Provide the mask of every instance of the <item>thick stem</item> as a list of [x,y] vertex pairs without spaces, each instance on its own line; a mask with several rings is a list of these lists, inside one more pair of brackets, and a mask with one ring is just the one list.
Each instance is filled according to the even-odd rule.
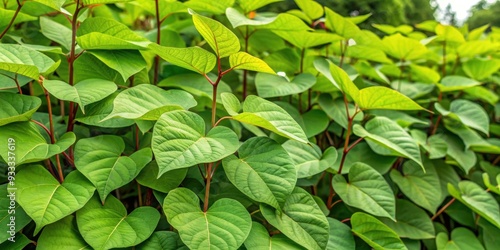
[[19,0],[17,0],[17,5],[18,5],[14,14],[12,18],[5,29],[3,31],[0,35],[0,39],[4,38],[3,37],[11,27],[13,24],[22,7],[23,6]]
[[14,79],[14,80],[16,84],[16,86],[18,90],[19,94],[23,94],[22,91],[21,87],[20,86],[18,79],[18,75],[16,73]]
[[[155,12],[156,18],[156,26],[157,31],[156,42],[158,44],[160,44],[161,40],[161,26],[162,20],[160,20],[159,11],[159,1],[157,0],[155,0],[155,8],[156,14]],[[154,85],[158,84],[159,70],[160,62],[160,58],[157,54],[155,57],[154,66],[154,70],[153,83]]]
[[137,185],[138,199],[138,205],[141,206],[143,205],[142,196],[141,186],[137,181]]
[[436,218],[446,210],[456,199],[454,198],[452,199],[439,210],[436,214],[432,216],[431,220],[434,220]]
[[213,162],[211,163],[209,163],[207,168],[206,171],[206,187],[204,201],[204,211],[205,213],[208,209],[209,202],[210,186],[212,176],[212,172]]

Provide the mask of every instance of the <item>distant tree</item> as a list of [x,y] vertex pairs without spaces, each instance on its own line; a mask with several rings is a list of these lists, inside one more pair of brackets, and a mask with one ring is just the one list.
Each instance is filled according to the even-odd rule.
[[444,11],[443,18],[444,23],[451,24],[449,25],[457,26],[458,22],[457,21],[456,14],[457,13],[452,10],[451,4],[448,4],[445,9]]
[[471,29],[479,27],[488,24],[495,26],[500,27],[500,0],[492,4],[487,4],[484,0],[479,2],[479,3],[472,7],[471,11],[471,15],[467,21]]

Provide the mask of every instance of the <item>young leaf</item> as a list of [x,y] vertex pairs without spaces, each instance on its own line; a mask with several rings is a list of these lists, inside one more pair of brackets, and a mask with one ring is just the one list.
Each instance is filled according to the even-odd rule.
[[157,120],[163,113],[174,110],[188,109],[193,107],[197,104],[194,98],[187,92],[180,90],[170,90],[166,91],[153,85],[146,84],[142,84],[122,91],[115,99],[114,102],[114,107],[112,113],[102,120],[105,121],[117,116],[129,119],[152,120]]
[[59,65],[59,61],[57,64],[49,57],[38,51],[26,48],[22,45],[10,44],[0,44],[0,55],[2,55],[0,58],[0,70],[3,70],[32,78],[33,79],[38,80],[40,74],[50,73],[52,71]]
[[361,125],[355,124],[353,127],[353,133],[366,139],[371,148],[376,152],[380,154],[387,155],[403,156],[412,160],[419,164],[424,170],[420,154],[420,150],[417,144],[409,134],[395,122],[385,117],[375,117],[375,118],[367,122],[364,129]]
[[343,17],[337,13],[326,7],[325,10],[326,21],[325,23],[327,28],[346,39],[354,38],[355,37],[359,34],[360,30],[356,25],[349,20]]
[[386,87],[376,86],[365,88],[359,91],[359,97],[357,103],[361,109],[365,110],[372,109],[404,110],[427,110],[422,107],[406,96],[396,91]]
[[237,97],[234,94],[230,93],[221,93],[221,100],[223,104],[224,108],[225,108],[229,115],[233,116],[238,115],[241,109],[241,104]]
[[328,44],[333,42],[342,40],[342,37],[335,34],[327,33],[319,33],[311,32],[303,30],[299,31],[275,30],[272,31],[279,36],[292,44],[297,47],[303,49],[314,47],[316,46]]
[[261,213],[268,222],[279,230],[285,235],[300,245],[308,249],[315,249],[313,250],[325,249],[328,242],[329,234],[329,225],[327,219],[310,194],[300,188],[296,187],[291,195],[288,196],[281,212],[263,204],[260,207]]
[[91,249],[90,245],[85,242],[81,235],[76,226],[76,218],[72,215],[70,215],[57,222],[47,226],[42,232],[37,242],[37,249],[45,250],[49,250],[61,247],[75,249]]
[[81,109],[84,114],[85,112],[85,106],[89,104],[94,103],[101,100],[110,95],[118,89],[115,83],[110,81],[99,79],[88,79],[83,81],[82,81],[73,86],[71,86],[67,83],[57,80],[44,80],[43,84],[47,91],[57,98],[61,100],[69,101],[77,103]]
[[232,199],[224,198],[217,200],[205,213],[200,209],[199,202],[199,198],[190,190],[186,188],[178,188],[168,193],[163,203],[163,209],[168,221],[173,227],[177,229],[182,240],[190,249],[238,249],[247,237],[250,232],[252,224],[250,215],[242,204]]
[[312,30],[309,26],[304,23],[301,19],[294,15],[287,13],[280,13],[277,17],[275,21],[269,24],[260,26],[257,28],[262,29],[267,29],[273,31],[299,31]]
[[223,14],[228,7],[232,7],[235,1],[236,0],[221,0],[213,2],[208,2],[205,0],[190,0],[184,3],[187,7],[194,9],[194,10],[199,11],[207,12],[215,14]]
[[198,47],[182,48],[166,47],[162,46],[152,43],[149,47],[158,55],[165,60],[175,65],[197,72],[200,74],[205,74],[211,71],[214,67],[216,63],[216,57],[211,53],[203,49]]
[[349,182],[341,175],[338,174],[333,177],[332,184],[334,189],[345,204],[355,207],[374,215],[389,218],[395,221],[395,202],[394,195],[389,185],[381,174],[369,166],[363,163],[355,163],[351,168],[349,172]]
[[419,59],[423,57],[427,54],[428,50],[425,46],[418,41],[410,38],[404,37],[398,33],[397,34],[389,36],[384,37],[382,41],[385,47],[385,52],[389,55],[395,58],[403,60],[415,60]]
[[147,67],[146,62],[143,57],[138,51],[132,50],[94,50],[89,52],[112,69],[116,70],[122,77],[125,82],[132,76],[136,74]]
[[152,153],[149,148],[145,148],[138,151],[129,156],[121,156],[125,148],[125,144],[120,137],[111,135],[103,135],[95,137],[80,139],[75,146],[75,167],[92,182],[97,189],[101,201],[104,202],[109,193],[118,188],[132,181],[152,158]]
[[312,75],[307,73],[303,73],[296,76],[290,81],[284,77],[278,75],[274,75],[262,73],[258,73],[255,78],[255,83],[259,96],[263,98],[276,97],[280,97],[289,95],[298,94],[308,90],[310,88],[316,83],[316,78]]
[[0,126],[15,122],[28,121],[32,118],[31,117],[41,105],[41,101],[40,98],[34,96],[30,96],[13,93],[5,92],[0,92]]
[[160,171],[158,177],[165,173],[174,169],[186,168],[197,164],[213,162],[217,161],[235,152],[239,146],[239,141],[237,136],[233,131],[226,127],[218,126],[212,129],[205,135],[205,123],[202,117],[193,112],[179,110],[163,114],[155,125],[153,133],[152,146]]
[[396,200],[396,222],[385,218],[380,219],[383,223],[391,228],[402,238],[417,239],[417,240],[424,239],[430,239],[435,237],[435,232],[434,227],[430,218],[425,211],[415,205],[409,201],[405,200]]
[[[47,17],[41,16],[40,19],[40,25],[41,33],[46,37],[58,43],[62,46],[69,51],[71,47],[71,41],[72,33],[71,29]],[[52,1],[46,1],[49,2],[54,2]]]
[[[76,138],[75,134],[71,132],[65,133],[59,138],[55,144],[47,144],[46,139],[40,134],[39,129],[33,122],[16,122],[1,127],[2,131],[0,134],[0,141],[4,141],[7,142],[9,138],[13,138],[17,142],[23,142],[16,144],[16,148],[15,155],[16,153],[15,161],[16,165],[22,165],[20,164],[35,162],[47,159],[66,150],[75,142]],[[8,147],[0,147],[0,156],[7,162],[9,155]]]
[[243,113],[233,116],[233,119],[245,123],[261,127],[269,130],[279,135],[305,143],[309,142],[304,132],[298,123],[283,109],[277,105],[271,102],[257,96],[250,95],[246,99],[243,105]]
[[271,74],[276,74],[264,61],[245,52],[237,52],[237,53],[230,55],[229,58],[230,65],[232,69],[241,69],[260,72]]
[[[315,63],[316,68],[330,80],[334,86],[349,96],[353,99],[355,103],[359,103],[359,99],[360,91],[356,85],[353,82],[347,73],[341,68],[331,62],[331,61],[323,59],[317,59]],[[326,71],[326,63],[324,62],[328,62],[328,71]]]
[[29,216],[35,221],[36,225],[34,233],[36,235],[44,226],[57,221],[69,215],[83,207],[92,196],[95,190],[94,186],[78,171],[73,171],[66,176],[65,180],[61,185],[43,166],[37,165],[24,168],[16,175],[17,197],[19,203]]
[[159,222],[160,216],[159,212],[155,208],[148,206],[141,207],[134,209],[129,215],[123,204],[118,199],[113,196],[108,196],[103,206],[97,196],[94,196],[82,209],[78,210],[76,214],[78,229],[84,239],[92,248],[97,249],[125,248],[137,245],[150,237]]
[[217,21],[211,19],[197,14],[192,11],[189,12],[192,14],[193,19],[193,23],[198,31],[215,52],[218,58],[223,58],[232,55],[240,50],[240,45],[239,40],[233,32]]
[[238,5],[242,8],[245,13],[256,10],[262,7],[272,3],[283,1],[284,0],[255,0],[251,1],[243,0],[238,0]]
[[403,243],[397,234],[393,230],[383,223],[374,217],[367,214],[360,212],[358,212],[353,214],[351,218],[352,230],[355,234],[372,247],[376,250],[392,249],[397,250],[407,250],[406,246]]
[[297,5],[310,19],[315,20],[323,16],[323,6],[317,2],[312,0],[294,0]]
[[[276,20],[277,17],[256,16],[253,18],[249,18],[237,10],[233,8],[227,8],[226,11],[226,15],[231,24],[233,28],[236,28],[242,26],[256,26],[265,25],[271,23]],[[252,1],[242,1],[245,3],[250,2],[254,2]]]
[[307,178],[322,172],[332,166],[332,165],[337,159],[337,152],[334,148],[330,147],[328,148],[322,153],[320,148],[315,144],[309,145],[291,140],[289,140],[282,144],[282,145],[288,153],[290,158],[294,161],[297,174],[297,178]]

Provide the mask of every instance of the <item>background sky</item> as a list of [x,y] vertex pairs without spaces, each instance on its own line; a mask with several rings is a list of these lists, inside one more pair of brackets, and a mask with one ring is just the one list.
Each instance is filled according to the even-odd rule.
[[[436,0],[437,4],[438,3],[441,10],[444,10],[448,4],[451,4],[452,9],[456,12],[457,16],[457,20],[461,23],[466,20],[469,15],[469,11],[472,6],[479,2],[479,0]],[[441,19],[442,15],[442,13],[438,13],[437,16],[438,19]],[[492,3],[496,1],[497,0],[489,0],[486,2]]]

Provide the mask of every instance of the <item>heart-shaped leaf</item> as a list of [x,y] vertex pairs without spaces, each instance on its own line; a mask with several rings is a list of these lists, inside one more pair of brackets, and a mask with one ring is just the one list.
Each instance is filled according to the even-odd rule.
[[288,152],[290,158],[294,161],[297,174],[297,178],[307,178],[322,172],[332,166],[337,159],[337,152],[335,148],[331,147],[328,148],[322,153],[320,148],[315,144],[309,145],[292,140],[288,140],[282,145],[284,149]]
[[262,224],[253,221],[251,231],[244,243],[245,247],[248,249],[258,249],[281,250],[299,250],[304,248],[298,245],[288,238],[281,234],[277,234],[272,237],[269,236],[269,232],[267,230]]
[[146,68],[147,64],[142,55],[138,51],[134,50],[94,50],[89,52],[112,69],[116,70],[122,77],[124,82],[125,82],[132,76],[137,73]]
[[256,201],[265,203],[277,209],[280,209],[280,204],[284,203],[288,195],[293,191],[297,177],[295,167],[287,152],[277,143],[273,140],[266,137],[254,137],[244,142],[240,147],[238,151],[238,157],[231,155],[224,159],[222,163],[226,174],[229,180],[243,193],[252,199]]
[[[63,152],[71,146],[75,142],[76,138],[75,134],[71,132],[66,133],[61,136],[55,144],[48,144],[45,138],[40,134],[39,129],[34,123],[28,122],[15,122],[1,127],[2,131],[0,134],[0,141],[7,142],[9,138],[13,138],[16,141],[15,160],[16,165],[27,163],[35,162],[47,159],[55,155]],[[7,163],[7,160],[10,155],[7,147],[0,147],[0,155]]]
[[311,20],[315,20],[323,16],[323,6],[319,3],[315,1],[307,0],[294,0],[297,5]]
[[194,25],[198,31],[215,52],[218,58],[223,58],[232,55],[240,50],[240,45],[239,40],[235,34],[221,23],[212,19],[199,15],[195,13],[191,10],[190,12],[192,15]]
[[308,142],[307,136],[300,126],[284,109],[273,103],[258,96],[250,95],[246,99],[243,105],[243,113],[233,116],[233,119],[245,123],[261,127],[269,130],[279,135],[305,143]]
[[383,223],[393,229],[399,236],[399,237],[413,239],[430,239],[435,237],[435,232],[433,224],[430,218],[425,211],[406,200],[396,200],[396,222],[385,218],[380,219]]
[[455,162],[455,164],[459,166],[467,173],[473,168],[477,161],[477,157],[475,153],[471,150],[466,148],[463,141],[458,137],[452,134],[437,134],[436,136],[441,139],[447,143],[447,155],[453,158]]
[[152,43],[149,47],[158,55],[165,60],[175,65],[203,74],[210,72],[214,67],[216,63],[216,58],[213,54],[209,52],[204,49],[197,47],[183,48],[165,47]]
[[174,110],[193,108],[197,103],[192,95],[184,91],[178,90],[170,90],[166,91],[153,85],[147,84],[143,84],[127,89],[121,92],[114,100],[114,107],[112,113],[102,120],[104,121],[117,116],[129,119],[152,120],[157,120],[163,113]]
[[329,223],[330,229],[330,236],[328,242],[327,249],[350,250],[355,250],[355,242],[354,237],[351,231],[351,228],[345,224],[333,218],[329,217],[327,219]]
[[389,227],[374,217],[370,215],[360,212],[358,212],[353,214],[351,218],[352,230],[355,234],[372,247],[376,250],[394,249],[395,250],[408,250],[404,244],[396,233]]
[[448,149],[448,145],[445,140],[444,140],[440,137],[433,135],[428,138],[427,139],[427,135],[424,131],[418,130],[411,130],[410,132],[412,136],[418,144],[424,148],[427,152],[429,156],[429,159],[436,159],[445,157]]
[[152,207],[145,206],[134,209],[131,213],[127,215],[127,210],[121,202],[113,196],[108,196],[103,207],[98,197],[94,196],[82,209],[78,210],[76,214],[78,229],[85,241],[94,249],[100,249],[123,248],[137,245],[150,237],[159,222],[160,216],[158,210]]
[[[13,181],[6,184],[0,185],[0,229],[2,230],[0,234],[0,243],[7,241],[8,239],[12,237],[11,232],[11,227],[14,226],[15,228],[14,233],[16,233],[25,227],[31,220],[31,219],[22,208],[18,203],[14,204],[16,197],[16,189],[15,182]],[[14,220],[12,220],[12,215],[15,215]]]
[[147,250],[190,250],[184,244],[180,238],[180,237],[176,232],[168,231],[157,231],[152,234],[150,238],[139,245],[136,249]]
[[356,37],[360,30],[354,23],[328,8],[325,8],[325,13],[326,19],[325,24],[327,28],[331,30],[345,39],[350,39]]
[[15,122],[24,121],[30,121],[31,117],[41,105],[41,100],[37,97],[18,94],[14,93],[4,92],[0,92],[0,126]]
[[334,189],[345,204],[355,207],[374,215],[389,218],[395,221],[395,199],[391,188],[382,175],[369,166],[363,163],[355,163],[351,168],[348,175],[350,177],[348,182],[343,176],[338,174],[333,177],[332,184]]
[[436,84],[441,92],[446,92],[459,91],[474,87],[480,85],[481,85],[481,83],[475,80],[465,77],[461,76],[451,75],[452,76],[447,76],[442,79],[440,83]]
[[179,188],[169,192],[163,203],[163,208],[168,221],[173,227],[177,229],[183,242],[191,249],[238,249],[247,237],[251,230],[252,224],[250,215],[242,204],[232,199],[224,198],[217,200],[205,213],[200,209],[199,198],[191,190],[184,188]]
[[329,238],[329,225],[325,216],[311,195],[301,188],[296,187],[290,196],[288,196],[281,212],[261,203],[260,209],[262,214],[267,221],[279,230],[285,235],[300,245],[308,249],[325,249]]
[[92,249],[89,244],[86,243],[80,234],[76,225],[76,218],[72,215],[70,215],[57,222],[47,226],[42,232],[37,242],[37,249],[46,250],[50,250],[56,248],[79,249],[81,250]]
[[230,65],[232,69],[241,69],[260,72],[271,74],[276,74],[264,61],[245,52],[237,52],[237,53],[230,55],[229,58]]
[[310,88],[316,83],[316,78],[312,75],[306,73],[295,76],[292,81],[287,80],[286,78],[278,75],[274,75],[262,73],[258,73],[256,76],[255,81],[256,86],[259,96],[263,98],[276,97],[280,97],[289,95],[298,94],[308,90]]
[[475,212],[477,213],[494,225],[500,228],[500,209],[498,203],[492,195],[484,190],[477,184],[473,182],[469,181],[462,181],[458,183],[458,190],[454,185],[450,183],[448,185],[448,190],[451,195],[458,200]]
[[92,196],[96,188],[78,171],[73,171],[65,177],[65,181],[61,184],[44,168],[39,165],[26,167],[20,170],[16,176],[17,194],[17,198],[20,205],[35,222],[36,226],[34,233],[36,235],[45,226],[61,219],[83,207]]
[[186,168],[201,163],[215,162],[235,152],[239,146],[239,141],[237,136],[233,131],[226,127],[218,126],[212,129],[205,135],[205,123],[202,117],[192,112],[179,110],[163,114],[155,125],[153,133],[152,144],[152,148],[154,153],[160,170],[158,176],[174,169]]
[[387,54],[397,59],[404,60],[415,60],[419,59],[423,57],[428,53],[428,49],[421,43],[417,40],[402,36],[402,35],[398,33],[393,35],[384,37],[382,41],[384,45],[384,49]]
[[84,107],[89,104],[94,103],[101,100],[110,95],[116,91],[117,87],[115,83],[110,81],[99,79],[88,79],[75,84],[77,85],[72,86],[62,81],[56,80],[44,80],[43,84],[47,91],[57,98],[61,100],[69,101],[73,102],[78,103],[83,113],[85,113]]
[[353,127],[353,133],[366,139],[371,148],[377,153],[385,155],[389,155],[402,156],[413,160],[423,167],[419,148],[417,144],[409,134],[395,122],[385,117],[375,117],[375,118],[367,122],[364,129],[361,125],[355,124]]
[[475,249],[480,250],[484,250],[483,246],[478,239],[475,234],[466,228],[460,227],[454,229],[451,233],[451,239],[449,239],[447,233],[442,232],[437,235],[436,240],[437,249],[449,249],[466,250]]
[[487,135],[489,135],[489,119],[488,115],[484,109],[479,104],[466,100],[459,99],[451,102],[449,111],[443,108],[439,103],[435,103],[436,109],[444,116],[448,116],[454,119],[461,121],[464,125],[482,132]]
[[188,168],[174,170],[169,172],[168,174],[164,174],[158,178],[158,174],[159,170],[158,166],[155,160],[151,161],[141,172],[136,179],[137,182],[142,185],[164,193],[167,193],[174,189],[178,187],[184,179],[187,173]]
[[110,135],[103,135],[95,137],[81,139],[76,143],[75,150],[75,167],[92,182],[97,189],[101,201],[104,202],[109,193],[118,188],[132,181],[152,158],[152,151],[148,148],[142,149],[129,156],[121,156],[125,148],[125,144],[121,137]]
[[3,70],[32,78],[33,79],[38,80],[40,74],[49,73],[57,68],[59,64],[54,62],[51,58],[38,51],[26,48],[24,46],[15,44],[0,44],[0,53],[3,57],[0,57],[0,70]]

